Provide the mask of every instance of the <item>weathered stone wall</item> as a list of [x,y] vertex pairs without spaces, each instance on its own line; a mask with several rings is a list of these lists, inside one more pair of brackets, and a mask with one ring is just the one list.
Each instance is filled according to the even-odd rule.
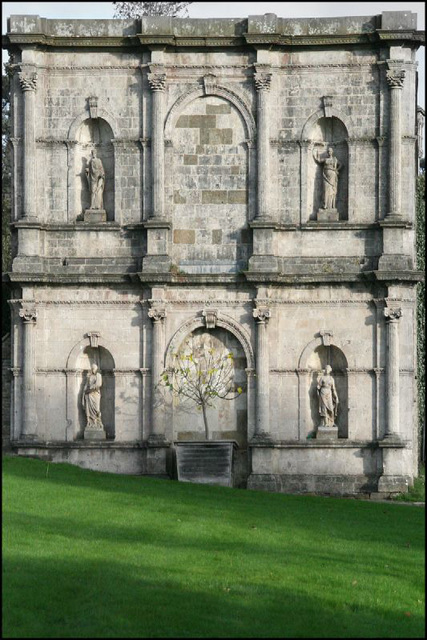
[[12,377],[10,369],[11,365],[11,338],[10,333],[2,337],[2,445],[3,451],[10,451],[10,441],[11,415],[10,417],[11,407],[11,379]]

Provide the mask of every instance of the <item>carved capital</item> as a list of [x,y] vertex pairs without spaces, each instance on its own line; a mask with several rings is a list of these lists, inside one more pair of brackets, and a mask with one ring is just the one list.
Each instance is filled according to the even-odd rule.
[[205,96],[206,95],[214,93],[217,83],[217,76],[212,73],[208,73],[210,74],[206,74],[203,78],[203,84]]
[[386,321],[391,322],[397,322],[400,318],[402,316],[402,312],[401,308],[392,308],[386,307],[384,310],[384,315],[386,319]]
[[390,67],[386,72],[386,79],[388,84],[391,89],[396,88],[400,89],[403,88],[403,84],[405,76],[405,70],[400,68]]
[[161,92],[165,90],[166,84],[166,73],[148,73],[148,80],[150,87],[153,92]]
[[206,328],[211,329],[211,328],[215,328],[217,321],[218,315],[218,311],[215,309],[205,309],[207,310],[203,310],[202,314],[205,319],[206,324]]
[[86,337],[88,337],[90,341],[90,346],[93,348],[98,348],[98,345],[100,334],[99,332],[88,332],[86,335]]
[[271,317],[271,311],[268,307],[264,306],[258,306],[260,307],[256,307],[253,311],[253,316],[260,324],[263,323],[267,323],[269,318]]
[[330,346],[333,334],[334,333],[330,330],[323,329],[319,331],[319,333],[322,339],[324,347],[325,346]]
[[98,118],[98,97],[96,96],[90,96],[88,99],[88,103],[90,115],[90,119],[94,119]]
[[19,316],[23,318],[24,323],[33,324],[35,324],[37,319],[37,311],[35,307],[33,306],[23,306],[19,311]]
[[164,320],[167,314],[167,313],[165,308],[151,308],[149,309],[148,310],[148,316],[152,319],[155,324]]
[[257,92],[268,91],[270,90],[272,74],[271,72],[256,72],[254,75],[254,81]]
[[18,73],[20,85],[23,92],[30,91],[35,91],[37,87],[37,80],[38,76],[37,72],[30,72],[22,71]]

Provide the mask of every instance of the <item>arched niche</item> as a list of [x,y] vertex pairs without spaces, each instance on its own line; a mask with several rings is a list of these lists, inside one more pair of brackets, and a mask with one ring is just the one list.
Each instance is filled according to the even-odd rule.
[[334,379],[339,402],[336,423],[338,427],[338,433],[339,437],[344,438],[348,437],[348,380],[347,371],[348,365],[347,360],[343,352],[337,347],[333,345],[319,345],[314,350],[308,359],[307,366],[309,373],[309,385],[310,411],[313,427],[314,429],[319,425],[320,419],[318,408],[317,383],[318,378],[322,373],[327,365],[332,366],[332,375]]
[[170,179],[166,184],[165,195],[173,226],[171,253],[173,263],[186,272],[235,272],[246,269],[248,260],[252,252],[251,235],[248,229],[250,195],[250,167],[248,137],[252,124],[248,114],[233,94],[216,87],[207,95],[201,90],[190,93],[172,107],[165,128],[165,136],[170,135],[170,144],[165,157],[165,170]]
[[349,178],[349,164],[348,131],[346,126],[342,120],[335,116],[321,116],[310,121],[304,129],[304,133],[309,144],[305,146],[306,156],[306,212],[308,220],[316,220],[320,209],[324,205],[323,165],[316,162],[313,156],[319,153],[320,159],[326,159],[329,147],[333,149],[333,153],[341,165],[339,172],[336,205],[340,220],[348,220]]
[[108,439],[115,439],[116,411],[116,390],[114,370],[115,362],[110,350],[102,343],[102,339],[98,338],[98,346],[92,346],[89,338],[85,338],[77,343],[71,351],[67,359],[66,369],[67,381],[67,440],[71,441],[83,438],[86,422],[86,418],[83,406],[83,391],[88,373],[92,365],[96,364],[102,376],[101,401],[101,412],[102,420]]
[[75,132],[74,167],[74,200],[76,208],[76,216],[84,213],[90,206],[90,194],[86,171],[92,150],[96,148],[97,154],[103,164],[106,178],[103,196],[103,202],[108,221],[113,221],[115,216],[114,191],[114,176],[115,172],[114,151],[112,142],[114,135],[111,126],[104,118],[87,118],[80,123]]
[[348,420],[349,398],[348,370],[349,366],[347,358],[341,345],[337,345],[335,339],[326,340],[320,336],[312,340],[305,348],[300,357],[297,370],[299,381],[299,425],[300,439],[304,440],[311,434],[316,431],[320,421],[317,392],[317,381],[327,364],[332,367],[332,375],[335,382],[339,403],[336,423],[338,427],[338,437],[343,438],[348,438],[349,429]]

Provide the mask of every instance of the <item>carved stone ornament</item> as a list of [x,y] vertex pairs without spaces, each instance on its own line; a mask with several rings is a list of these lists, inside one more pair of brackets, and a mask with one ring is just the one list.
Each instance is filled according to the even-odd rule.
[[88,99],[89,110],[91,119],[97,119],[98,117],[98,97],[96,96],[90,96]]
[[37,72],[23,72],[18,73],[19,80],[22,92],[34,90],[35,91],[37,87],[37,79],[38,77]]
[[331,112],[333,104],[333,97],[331,96],[323,96],[322,98],[323,104],[324,114],[326,118],[332,117],[332,112]]
[[322,339],[324,347],[325,346],[330,346],[331,342],[331,337],[333,336],[333,332],[330,330],[320,330],[319,333]]
[[216,309],[206,309],[208,310],[203,310],[202,314],[205,319],[206,323],[206,327],[207,329],[211,329],[215,328],[217,322],[218,312]]
[[100,336],[100,333],[98,332],[89,332],[85,335],[89,338],[90,342],[90,346],[93,348],[98,348],[98,344]]
[[386,319],[390,322],[397,322],[400,318],[402,316],[402,312],[401,308],[390,308],[386,307],[384,310],[384,315]]
[[272,73],[268,72],[256,72],[254,75],[254,79],[255,87],[258,92],[263,91],[269,91],[271,84]]
[[216,85],[217,85],[217,77],[214,73],[209,73],[204,76],[203,79],[204,91],[206,95],[214,93]]
[[403,88],[403,84],[406,71],[403,69],[391,69],[386,71],[386,77],[388,84],[390,88]]
[[166,84],[166,73],[148,73],[148,80],[150,87],[153,92],[158,91],[164,91]]
[[166,315],[167,315],[166,310],[167,309],[161,308],[150,308],[148,311],[148,315],[153,321],[154,322],[160,322],[165,319]]
[[35,307],[22,307],[19,311],[19,316],[23,318],[24,323],[28,323],[35,324],[37,319],[37,311]]
[[253,310],[253,317],[257,319],[259,323],[266,323],[271,316],[271,311],[268,307],[262,306],[258,307]]

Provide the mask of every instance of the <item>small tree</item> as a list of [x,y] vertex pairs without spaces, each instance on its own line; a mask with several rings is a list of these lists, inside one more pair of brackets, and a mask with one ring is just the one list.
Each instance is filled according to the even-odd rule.
[[143,16],[160,16],[164,15],[169,16],[176,16],[181,13],[184,17],[188,15],[187,6],[193,3],[191,2],[112,2],[115,7],[114,18],[137,18]]
[[209,430],[207,416],[207,407],[213,407],[216,399],[232,400],[239,396],[243,391],[242,387],[236,385],[234,381],[234,369],[233,354],[225,350],[219,351],[204,344],[197,348],[192,347],[189,342],[179,352],[174,354],[173,366],[161,373],[161,383],[166,387],[178,398],[185,398],[196,404],[197,408],[202,411],[206,437],[209,441]]

